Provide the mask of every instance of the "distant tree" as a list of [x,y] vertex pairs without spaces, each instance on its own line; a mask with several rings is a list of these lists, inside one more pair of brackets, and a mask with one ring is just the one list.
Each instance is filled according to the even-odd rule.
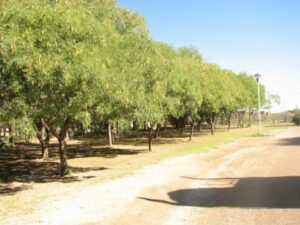
[[[240,108],[248,108],[249,113],[248,126],[251,126],[252,122],[252,112],[250,112],[254,109],[257,109],[258,105],[257,88],[257,83],[255,79],[251,76],[245,73],[242,73],[238,75],[239,82],[242,84],[242,88],[241,97],[242,95]],[[260,85],[260,98],[262,106],[264,104],[266,100],[265,93],[265,87],[262,85]]]
[[196,49],[188,48],[182,48],[177,51],[174,68],[170,82],[167,87],[168,89],[168,94],[178,101],[173,101],[175,109],[173,112],[172,116],[178,119],[188,117],[190,120],[190,124],[191,126],[189,140],[191,141],[196,120],[198,115],[197,113],[202,103],[202,93],[200,81],[199,76],[199,72],[201,71],[202,61],[202,57]]

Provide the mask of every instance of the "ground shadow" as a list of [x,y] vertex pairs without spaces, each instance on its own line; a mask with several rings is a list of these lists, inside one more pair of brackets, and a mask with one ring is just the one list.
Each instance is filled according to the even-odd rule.
[[[147,151],[144,149],[135,149],[135,150],[127,148],[121,148],[102,146],[96,143],[83,142],[79,144],[67,144],[67,157],[71,159],[75,158],[96,157],[108,158],[112,158],[116,157],[120,155],[133,155],[141,153]],[[0,161],[7,160],[20,160],[18,159],[30,160],[37,159],[41,158],[41,149],[39,144],[33,144],[17,143],[15,147],[2,149],[0,151]],[[58,159],[59,157],[58,148],[58,144],[51,144],[49,147],[49,157],[52,159]]]
[[[75,174],[82,173],[92,171],[99,171],[107,169],[103,167],[84,167],[86,168],[79,167],[75,167],[69,166],[71,174],[64,177],[59,176],[59,162],[53,162],[25,160],[14,160],[12,161],[0,161],[0,183],[9,183],[14,182],[29,183],[33,182],[36,183],[59,182],[64,182],[64,183],[80,181],[83,179],[93,178],[91,177],[80,177]],[[1,194],[1,187],[0,192]]]
[[284,138],[279,140],[279,144],[281,145],[292,146],[300,146],[300,137],[295,137],[291,138]]
[[[21,143],[17,143],[12,147],[7,147],[0,150],[0,195],[12,194],[16,192],[24,190],[24,187],[17,187],[9,185],[14,182],[26,184],[31,183],[65,182],[64,183],[81,181],[87,179],[94,178],[88,174],[83,174],[92,171],[99,171],[107,169],[103,167],[75,167],[69,166],[70,174],[64,177],[59,177],[59,163],[58,144],[51,144],[49,147],[49,152],[50,160],[45,161],[41,160],[41,152],[39,144]],[[141,153],[147,150],[136,150],[115,148],[111,148],[87,141],[83,141],[75,144],[69,144],[67,147],[67,155],[68,159],[91,157],[113,158],[122,155],[132,155]]]
[[[152,140],[154,145],[166,144],[170,144],[179,143],[188,138],[188,134],[186,132],[180,133],[180,131],[172,129],[164,129],[166,130],[161,130],[156,136],[153,131],[153,138]],[[115,139],[115,144],[124,145],[145,146],[149,145],[148,144],[148,131],[132,131],[128,134],[119,136],[120,137]]]
[[[61,182],[66,183],[77,182],[95,177],[85,173],[92,171],[101,171],[107,169],[103,167],[81,167],[69,166],[70,174],[61,178],[59,175],[59,163],[58,144],[51,144],[49,147],[49,152],[50,160],[45,161],[41,160],[41,152],[39,144],[22,143],[16,143],[14,147],[7,147],[0,150],[0,195],[4,195],[13,194],[20,191],[25,190],[25,186],[18,187],[11,185],[12,183],[23,184],[38,183]],[[85,141],[74,144],[68,144],[67,155],[68,159],[90,157],[94,157],[113,158],[119,155],[129,155],[138,154],[146,150],[134,150],[128,149],[110,148],[103,146],[99,146],[99,144]]]
[[15,194],[17,192],[25,190],[30,189],[29,187],[25,185],[17,186],[18,187],[13,187],[9,185],[2,185],[4,184],[0,185],[0,196],[11,195]]
[[172,201],[158,200],[160,199],[140,198],[142,199],[154,202],[182,206],[205,207],[228,207],[251,208],[300,208],[300,177],[296,176],[290,177],[260,177],[238,178],[223,178],[209,179],[187,178],[190,179],[195,179],[199,180],[199,185],[202,188],[177,190],[168,194]]
[[[185,142],[187,142],[190,136],[190,129],[187,125],[186,129],[185,127],[181,133],[180,130],[177,130],[172,128],[162,129],[156,136],[153,132],[153,136],[152,143],[154,145],[175,144]],[[147,146],[148,144],[148,131],[131,131],[131,133],[120,137],[115,139],[115,144],[126,145],[143,146]],[[200,137],[210,135],[211,133],[210,129],[204,128],[200,131],[199,132],[197,128],[195,128],[193,135],[193,137]],[[227,129],[221,128],[216,128],[215,132],[222,132],[227,131]]]
[[[71,159],[74,158],[95,157],[110,158],[114,158],[121,155],[136,155],[147,151],[143,149],[139,149],[137,150],[120,148],[103,146],[82,144],[83,145],[70,145],[68,146],[67,157]],[[52,152],[53,157],[55,153],[56,156],[58,156],[58,151],[54,152]]]

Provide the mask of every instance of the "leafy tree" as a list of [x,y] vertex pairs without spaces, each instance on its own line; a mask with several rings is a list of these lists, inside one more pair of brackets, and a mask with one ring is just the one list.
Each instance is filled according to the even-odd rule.
[[46,2],[37,0],[21,1],[11,0],[4,4],[4,8],[1,12],[0,31],[3,36],[3,49],[11,48],[12,53],[7,60],[14,62],[16,68],[22,68],[22,73],[10,73],[10,75],[22,91],[19,95],[30,108],[29,112],[34,120],[43,120],[50,131],[58,140],[60,157],[60,172],[63,176],[67,171],[66,148],[66,134],[72,120],[79,120],[86,126],[90,121],[89,109],[93,103],[93,96],[96,91],[93,87],[93,83],[98,82],[105,71],[104,54],[110,33],[109,11],[115,6],[113,1],[54,1]]
[[152,146],[153,130],[156,128],[157,124],[162,122],[174,109],[174,101],[178,101],[175,98],[167,93],[169,81],[170,81],[173,68],[173,61],[171,60],[175,53],[171,47],[152,41],[145,46],[143,58],[141,64],[143,69],[141,73],[139,73],[139,81],[141,82],[136,83],[135,90],[138,90],[135,95],[134,108],[134,119],[140,123],[146,123],[148,130],[148,137],[149,151],[152,151]]
[[200,74],[200,81],[202,86],[203,96],[203,102],[199,111],[200,116],[202,120],[206,120],[211,126],[211,133],[214,134],[214,129],[216,118],[218,114],[221,110],[223,105],[223,101],[226,101],[227,96],[226,95],[227,93],[222,91],[224,88],[221,77],[221,69],[217,65],[209,64],[203,64],[203,69]]
[[96,84],[98,89],[96,99],[95,110],[94,112],[97,118],[107,123],[108,137],[108,141],[109,145],[112,145],[111,125],[114,121],[127,120],[128,124],[133,119],[134,107],[135,101],[139,93],[139,89],[142,85],[139,75],[144,72],[143,63],[148,45],[149,41],[148,33],[143,18],[137,14],[133,14],[129,11],[124,9],[116,9],[114,29],[115,39],[110,46],[110,50],[107,54],[106,64],[107,72],[101,81],[102,82]]
[[168,95],[174,96],[175,100],[174,103],[175,109],[172,116],[176,118],[183,118],[187,116],[190,118],[191,127],[189,140],[191,141],[195,124],[197,117],[197,112],[201,105],[202,101],[202,97],[201,86],[199,76],[199,72],[201,69],[202,62],[202,58],[197,50],[189,48],[182,48],[178,50],[174,67],[175,67],[172,77],[168,86]]
[[[244,74],[238,75],[231,71],[225,70],[214,64],[205,63],[197,50],[190,48],[175,49],[165,44],[150,39],[143,17],[116,6],[115,0],[73,0],[53,1],[31,0],[25,1],[9,0],[0,2],[0,118],[2,125],[10,127],[13,133],[20,133],[24,136],[29,136],[36,132],[41,145],[43,157],[47,159],[49,141],[52,135],[56,137],[59,143],[60,167],[60,174],[64,175],[67,171],[66,142],[67,132],[72,123],[79,123],[86,127],[93,123],[107,123],[108,143],[112,144],[111,125],[119,121],[135,121],[141,124],[147,124],[149,151],[152,150],[153,129],[171,115],[174,119],[189,118],[191,126],[190,139],[191,140],[196,119],[207,120],[210,124],[213,135],[216,118],[220,115],[227,115],[229,126],[231,115],[240,108],[246,107],[253,108],[257,106],[257,84],[253,77]],[[261,103],[265,103],[265,88],[261,84]]]
[[[248,126],[251,126],[251,114],[252,109],[256,109],[258,105],[257,92],[257,83],[253,76],[251,76],[245,73],[242,73],[237,76],[239,80],[239,81],[242,85],[241,100],[240,108],[242,109],[244,108],[248,108],[249,114],[249,122]],[[260,99],[261,97],[261,102],[264,102],[265,100],[265,93],[264,88],[261,84],[261,93]]]
[[226,100],[222,102],[222,106],[221,111],[223,112],[227,119],[228,126],[228,130],[230,129],[231,125],[231,118],[234,113],[240,108],[241,108],[243,99],[243,91],[241,83],[238,80],[236,74],[231,71],[225,70],[223,71],[222,72],[222,81],[223,85],[222,94],[223,92],[225,97],[226,95]]

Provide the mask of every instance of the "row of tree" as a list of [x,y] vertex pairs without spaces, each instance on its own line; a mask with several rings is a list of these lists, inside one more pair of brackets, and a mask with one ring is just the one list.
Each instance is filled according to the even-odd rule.
[[[206,121],[210,124],[213,132],[216,118],[221,115],[226,117],[230,125],[230,117],[240,108],[255,108],[257,104],[257,84],[254,78],[246,74],[239,74],[223,69],[216,65],[205,62],[197,50],[192,48],[184,48],[176,49],[168,45],[156,41],[150,38],[143,18],[139,15],[117,6],[114,0],[9,0],[0,2],[0,124],[25,137],[35,133],[40,141],[44,158],[48,157],[48,147],[51,136],[55,136],[59,142],[60,172],[62,176],[67,172],[66,141],[68,129],[75,123],[85,127],[95,124],[106,124],[109,132],[113,123],[123,124],[128,127],[130,122],[136,124],[146,124],[149,134],[149,150],[151,150],[152,131],[157,125],[168,119],[173,119],[178,123],[188,117],[191,125],[191,136],[196,123]],[[264,101],[264,89],[262,85],[261,100]]]

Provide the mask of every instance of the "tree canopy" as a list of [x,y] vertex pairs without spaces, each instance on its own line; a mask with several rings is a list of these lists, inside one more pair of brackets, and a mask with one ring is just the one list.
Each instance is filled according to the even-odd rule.
[[[92,123],[104,122],[109,126],[112,121],[124,120],[147,124],[149,131],[149,145],[151,149],[151,133],[155,125],[164,121],[170,116],[176,118],[190,116],[192,120],[192,128],[196,118],[210,118],[210,123],[214,124],[215,117],[223,112],[230,115],[241,108],[257,106],[257,84],[252,76],[245,74],[238,74],[204,61],[200,53],[195,48],[183,48],[177,49],[166,44],[155,41],[149,36],[146,24],[142,16],[117,6],[114,0],[31,0],[25,1],[9,0],[0,2],[0,123],[15,130],[21,130],[25,136],[37,133],[42,136],[42,130],[46,129],[48,135],[55,135],[59,143],[62,176],[67,171],[66,146],[67,131],[73,122],[78,122],[87,127]],[[264,88],[262,85],[261,100],[265,100]]]

